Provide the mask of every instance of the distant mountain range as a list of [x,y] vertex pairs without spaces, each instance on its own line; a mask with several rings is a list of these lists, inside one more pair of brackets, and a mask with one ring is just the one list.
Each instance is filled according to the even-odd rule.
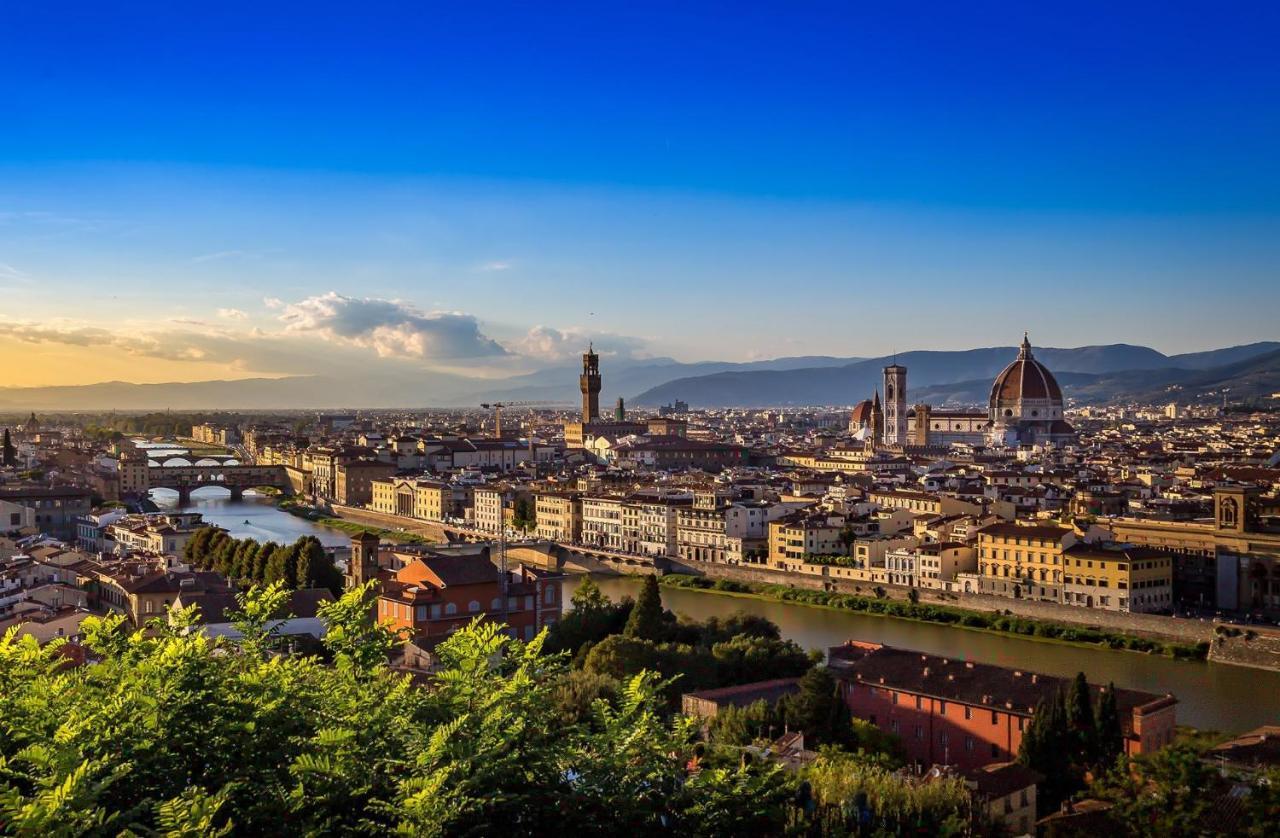
[[[793,357],[741,363],[725,362],[681,363],[668,358],[629,360],[602,358],[604,385],[600,404],[607,413],[619,394],[630,404],[652,406],[683,400],[695,407],[851,404],[869,396],[881,383],[881,368],[895,360],[909,368],[909,400],[941,404],[985,404],[994,376],[1017,356],[1016,346],[957,351],[915,351],[877,358]],[[432,373],[383,373],[375,366],[366,374],[349,378],[324,375],[155,384],[112,382],[81,386],[0,388],[0,412],[39,410],[237,410],[472,406],[495,401],[526,401],[573,404],[579,400],[577,363],[567,363],[512,378],[489,381]],[[1191,402],[1220,399],[1224,386],[1233,400],[1263,398],[1280,391],[1280,342],[1262,342],[1203,352],[1169,356],[1147,347],[1120,344],[1069,349],[1034,348],[1035,356],[1054,372],[1068,397],[1082,403],[1102,403],[1118,400]]]
[[[935,403],[986,403],[993,378],[1018,355],[1016,346],[957,351],[915,351],[834,366],[794,368],[785,372],[736,370],[673,380],[640,393],[633,401],[639,405],[659,405],[681,399],[697,406],[714,407],[776,405],[849,404],[868,397],[882,382],[882,367],[894,361],[908,367],[909,400]],[[1055,374],[1067,395],[1082,402],[1099,403],[1120,399],[1158,400],[1178,394],[1179,400],[1193,401],[1229,386],[1233,398],[1253,398],[1280,391],[1280,342],[1262,342],[1206,352],[1167,356],[1151,348],[1123,344],[1065,349],[1036,347],[1033,354]]]

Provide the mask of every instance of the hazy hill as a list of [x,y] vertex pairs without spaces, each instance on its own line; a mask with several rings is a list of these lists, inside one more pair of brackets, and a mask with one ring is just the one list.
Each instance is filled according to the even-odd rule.
[[[83,386],[0,388],[0,411],[55,410],[162,410],[470,406],[494,400],[577,403],[579,365],[575,362],[497,381],[373,366],[367,374],[350,377],[325,375],[153,384],[110,382]],[[867,397],[881,384],[881,370],[893,357],[867,359],[808,356],[741,363],[721,362],[680,363],[670,359],[602,360],[604,386],[600,403],[607,412],[619,394],[633,404],[656,405],[682,399],[696,406],[739,406],[801,404],[850,404]],[[1035,355],[1052,369],[1069,395],[1083,402],[1103,402],[1119,399],[1148,401],[1220,399],[1222,387],[1229,387],[1231,399],[1266,397],[1280,390],[1280,343],[1266,342],[1185,355],[1166,356],[1149,348],[1122,344],[1069,349],[1035,348]],[[938,404],[984,404],[994,376],[1017,355],[1014,346],[956,351],[918,351],[898,354],[896,359],[909,368],[910,400]]]
[[[1034,348],[1034,355],[1051,369],[1071,395],[1086,401],[1105,401],[1145,393],[1161,394],[1166,387],[1200,381],[1196,374],[1213,383],[1193,384],[1201,389],[1211,389],[1236,375],[1235,369],[1250,371],[1249,393],[1259,393],[1268,386],[1268,370],[1278,366],[1273,359],[1280,344],[1261,343],[1172,358],[1149,348],[1121,344],[1070,349]],[[682,399],[698,406],[795,405],[808,404],[850,404],[868,397],[882,382],[882,368],[895,358],[881,357],[836,367],[796,369],[785,373],[766,371],[742,371],[679,379],[641,393],[633,400],[636,404],[651,405]],[[897,362],[909,368],[910,399],[935,402],[985,403],[993,378],[1018,355],[1015,346],[951,352],[909,352],[896,355]]]

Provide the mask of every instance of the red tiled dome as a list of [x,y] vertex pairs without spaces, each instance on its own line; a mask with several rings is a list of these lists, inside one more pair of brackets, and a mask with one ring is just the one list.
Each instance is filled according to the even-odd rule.
[[870,425],[873,409],[873,405],[871,400],[863,400],[854,407],[851,414],[851,422],[860,425]]
[[995,379],[991,393],[991,403],[997,406],[1022,400],[1042,400],[1046,399],[1062,403],[1062,394],[1059,386],[1051,372],[1042,364],[1032,357],[1029,341],[1024,338],[1021,350],[1017,359],[1004,369]]

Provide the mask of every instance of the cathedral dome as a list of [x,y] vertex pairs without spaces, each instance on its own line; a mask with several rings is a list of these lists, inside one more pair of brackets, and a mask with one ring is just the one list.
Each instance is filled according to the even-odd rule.
[[1061,390],[1053,375],[1047,368],[1033,357],[1029,341],[1025,335],[1018,357],[996,377],[991,391],[990,402],[993,419],[1057,419],[1062,417],[1063,399]]
[[872,400],[866,399],[857,404],[853,409],[850,419],[850,425],[856,427],[865,426],[870,424],[873,410]]

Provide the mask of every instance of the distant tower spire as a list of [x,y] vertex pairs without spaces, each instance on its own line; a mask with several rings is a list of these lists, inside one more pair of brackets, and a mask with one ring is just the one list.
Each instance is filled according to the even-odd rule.
[[589,351],[583,355],[583,369],[580,381],[580,387],[582,395],[582,422],[590,423],[599,420],[599,395],[601,388],[601,376],[599,370],[599,359],[593,348],[593,343],[589,343]]
[[1031,358],[1031,345],[1029,341],[1029,336],[1027,331],[1024,331],[1024,338],[1021,345],[1019,357],[1024,359]]

